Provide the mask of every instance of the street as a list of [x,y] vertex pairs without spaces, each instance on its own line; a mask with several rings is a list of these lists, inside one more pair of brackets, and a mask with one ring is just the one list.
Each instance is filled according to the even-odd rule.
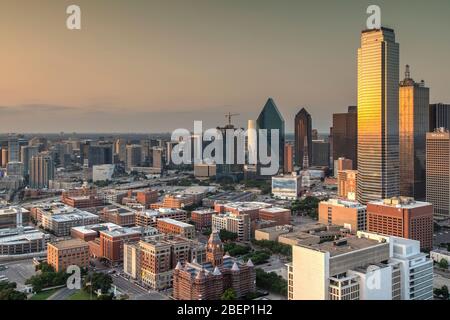
[[129,300],[168,300],[169,298],[163,295],[156,291],[151,290],[147,290],[118,275],[113,275],[113,282],[114,284],[120,292],[129,296]]

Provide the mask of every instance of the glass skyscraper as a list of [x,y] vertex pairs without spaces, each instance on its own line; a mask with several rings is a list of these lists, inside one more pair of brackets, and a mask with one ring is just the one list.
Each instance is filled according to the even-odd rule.
[[[285,122],[283,117],[279,111],[275,103],[272,98],[269,98],[259,116],[256,122],[257,126],[257,129],[267,129],[267,148],[270,150],[272,149],[271,132],[270,130],[275,129],[279,129],[279,168],[283,171],[284,163],[284,156],[285,134]],[[260,145],[259,136],[258,134],[258,151]],[[272,155],[271,151],[268,151],[267,151],[269,155]]]
[[393,29],[384,28],[363,31],[361,35],[361,46],[358,50],[358,144],[358,177],[357,200],[364,204],[370,201],[398,196],[399,192],[399,92],[399,44],[395,42],[395,34]]
[[429,111],[429,88],[425,87],[424,82],[416,83],[410,76],[409,66],[406,66],[405,78],[400,84],[399,92],[400,90],[399,121],[399,137],[400,159],[400,195],[413,197],[418,200],[424,200],[426,197],[425,185],[426,185],[425,165],[426,157],[426,135],[429,125],[428,115]]
[[297,114],[295,118],[295,163],[300,166],[303,164],[305,147],[305,142],[307,143],[308,157],[308,162],[312,164],[312,119],[310,115],[305,108],[302,108]]

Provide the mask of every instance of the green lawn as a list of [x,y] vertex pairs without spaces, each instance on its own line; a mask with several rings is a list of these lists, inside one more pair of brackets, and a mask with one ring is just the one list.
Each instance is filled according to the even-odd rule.
[[[86,293],[85,291],[81,290],[80,290],[76,292],[67,298],[69,299],[67,300],[90,300],[91,298],[91,297],[90,293]],[[92,300],[96,300],[96,294],[92,294]]]
[[58,291],[60,289],[51,289],[53,290],[43,291],[41,292],[32,296],[29,300],[46,300],[52,295]]

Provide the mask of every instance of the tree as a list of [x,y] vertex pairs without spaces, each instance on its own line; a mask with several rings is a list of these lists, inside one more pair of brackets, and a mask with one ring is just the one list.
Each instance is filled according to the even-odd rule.
[[224,229],[221,229],[219,233],[220,239],[224,242],[230,241],[234,241],[237,240],[238,235],[235,233],[228,231]]
[[12,282],[0,282],[0,300],[26,300],[28,296],[24,293],[15,290],[17,286],[16,283]]
[[445,259],[441,259],[439,263],[439,267],[443,269],[448,269],[448,261]]
[[221,296],[221,300],[236,300],[237,298],[237,296],[235,290],[232,288],[230,288],[226,290],[225,291]]
[[445,300],[449,300],[449,291],[448,287],[444,285],[441,289],[441,294]]
[[107,274],[101,273],[90,273],[85,279],[83,285],[84,290],[87,292],[95,291],[95,292],[99,291],[99,289],[102,294],[108,294],[112,286],[113,281],[111,276]]
[[285,280],[274,272],[267,273],[263,270],[257,267],[256,272],[256,287],[267,290],[287,297],[287,281]]

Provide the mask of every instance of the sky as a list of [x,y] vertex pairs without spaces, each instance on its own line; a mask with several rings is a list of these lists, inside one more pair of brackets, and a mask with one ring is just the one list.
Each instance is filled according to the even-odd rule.
[[[417,81],[424,80],[431,89],[431,102],[450,102],[450,92],[447,78],[450,73],[450,0],[397,0],[393,1],[335,0],[113,0],[0,0],[0,132],[107,132],[142,133],[168,132],[178,128],[193,129],[193,120],[201,120],[205,129],[225,124],[227,112],[240,114],[232,119],[237,126],[246,127],[247,119],[256,119],[268,98],[273,98],[285,119],[287,131],[292,133],[295,115],[303,106],[311,113],[314,127],[325,133],[329,130],[333,113],[345,112],[347,106],[356,104],[357,48],[367,19],[366,8],[373,3],[381,7],[383,25],[394,28],[400,47],[401,75],[405,64],[410,64],[413,78]],[[73,4],[80,5],[82,14],[82,30],[66,29],[66,8]]]

